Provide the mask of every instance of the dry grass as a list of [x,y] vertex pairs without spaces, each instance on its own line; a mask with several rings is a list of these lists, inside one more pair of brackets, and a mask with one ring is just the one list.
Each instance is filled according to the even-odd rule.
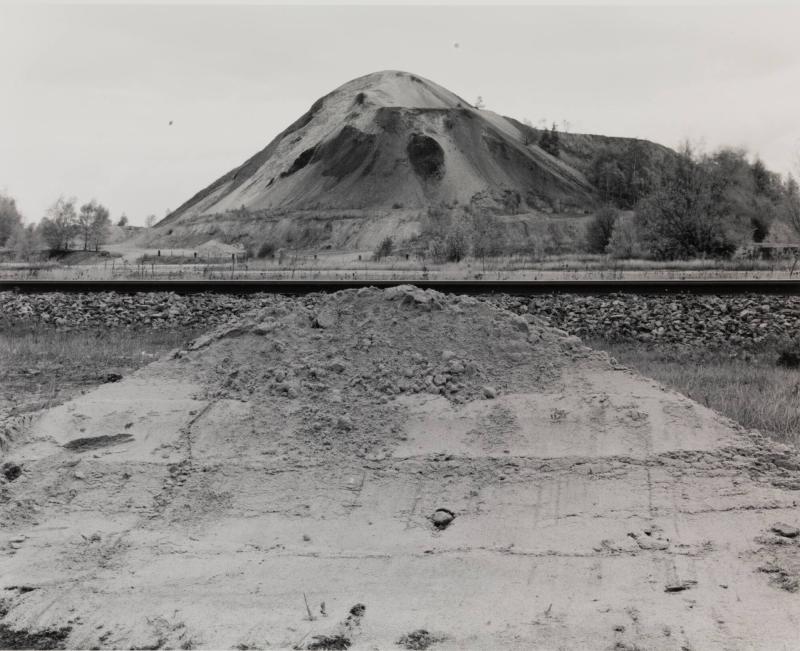
[[126,374],[154,360],[164,353],[185,343],[193,333],[155,330],[94,329],[86,331],[66,331],[48,327],[30,328],[9,328],[0,332],[0,408],[10,409],[16,413],[60,403],[82,391],[102,383],[109,372]]
[[8,329],[0,333],[0,367],[7,370],[14,367],[35,368],[72,364],[89,368],[118,366],[139,367],[165,351],[176,347],[190,336],[182,332],[153,330],[105,329],[93,329],[85,331],[65,330],[47,327]]
[[766,350],[746,355],[740,353],[733,357],[730,352],[687,351],[667,348],[654,348],[635,343],[617,344],[594,340],[588,345],[606,350],[620,362],[637,370],[645,376],[651,377],[749,428],[758,429],[784,443],[800,445],[800,370],[783,368],[776,365],[778,353],[772,350]]
[[766,260],[739,258],[728,260],[700,259],[664,262],[638,259],[615,260],[603,255],[569,254],[544,256],[508,255],[481,260],[470,257],[458,262],[436,264],[429,259],[422,260],[413,255],[389,256],[378,261],[372,259],[372,252],[331,253],[327,252],[288,252],[283,259],[249,259],[232,265],[228,257],[217,263],[169,254],[160,258],[150,256],[146,264],[109,259],[94,265],[53,266],[50,262],[45,266],[0,264],[0,278],[34,278],[60,280],[139,279],[361,279],[413,280],[418,279],[553,280],[577,280],[660,279],[664,280],[740,278],[745,279],[776,279],[789,277],[794,261],[785,259]]

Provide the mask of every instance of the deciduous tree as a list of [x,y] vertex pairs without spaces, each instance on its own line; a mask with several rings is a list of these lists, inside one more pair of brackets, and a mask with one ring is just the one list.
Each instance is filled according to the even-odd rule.
[[70,249],[73,240],[78,233],[77,217],[74,198],[67,199],[62,196],[46,211],[46,215],[41,221],[39,227],[40,232],[45,242],[52,250],[61,251],[66,251]]
[[12,197],[0,193],[0,247],[7,245],[7,241],[22,223],[22,217],[17,208],[15,201]]

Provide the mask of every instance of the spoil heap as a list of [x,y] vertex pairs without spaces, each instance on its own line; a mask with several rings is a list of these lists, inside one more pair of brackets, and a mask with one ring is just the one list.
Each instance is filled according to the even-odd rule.
[[124,379],[43,413],[9,443],[1,496],[3,598],[0,646],[43,640],[75,647],[393,648],[435,644],[437,648],[772,648],[794,644],[800,548],[797,533],[797,455],[634,373],[559,331],[479,301],[404,286],[385,291],[367,289],[304,300],[280,297]]

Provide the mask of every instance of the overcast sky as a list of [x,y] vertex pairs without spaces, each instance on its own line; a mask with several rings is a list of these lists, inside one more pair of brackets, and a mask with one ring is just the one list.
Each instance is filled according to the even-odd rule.
[[793,169],[800,146],[800,7],[651,7],[303,6],[50,6],[0,5],[0,189],[14,196],[27,221],[36,221],[59,195],[95,198],[110,207],[114,219],[124,212],[139,225],[150,212],[159,217],[263,147],[319,97],[354,77],[382,69],[402,69],[429,78],[471,101],[482,95],[487,108],[519,119],[567,121],[573,131],[646,138],[674,147],[688,137],[710,151],[723,144],[745,147],[782,174]]

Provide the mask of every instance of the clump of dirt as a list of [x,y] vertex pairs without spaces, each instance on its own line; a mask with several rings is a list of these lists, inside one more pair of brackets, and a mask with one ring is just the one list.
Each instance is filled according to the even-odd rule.
[[800,577],[794,575],[786,568],[776,562],[770,562],[758,568],[759,572],[765,573],[770,576],[770,583],[777,588],[793,593],[797,592],[800,588]]
[[309,651],[315,650],[328,651],[342,651],[348,649],[352,644],[351,640],[340,634],[328,636],[324,635],[320,636],[314,636],[313,641],[309,643],[306,647]]
[[428,136],[421,134],[412,134],[407,146],[407,152],[409,159],[414,170],[419,176],[426,180],[438,180],[444,175],[444,152],[442,148],[436,140]]
[[75,452],[81,452],[126,443],[131,441],[135,438],[131,435],[126,433],[121,433],[113,435],[106,435],[94,437],[80,438],[70,441],[64,445],[65,448]]
[[424,629],[418,629],[408,634],[404,635],[398,640],[397,644],[414,651],[423,651],[431,646],[444,640],[445,636],[431,634],[430,632]]
[[32,632],[22,629],[13,629],[4,624],[0,624],[0,649],[34,649],[38,650],[53,649],[66,649],[66,640],[72,630],[71,626],[57,629],[49,629],[36,632]]
[[352,644],[352,638],[358,634],[361,620],[367,610],[364,604],[358,603],[351,608],[345,620],[339,624],[339,630],[336,634],[314,636],[313,639],[305,648],[309,650],[327,650],[338,651],[348,649]]

